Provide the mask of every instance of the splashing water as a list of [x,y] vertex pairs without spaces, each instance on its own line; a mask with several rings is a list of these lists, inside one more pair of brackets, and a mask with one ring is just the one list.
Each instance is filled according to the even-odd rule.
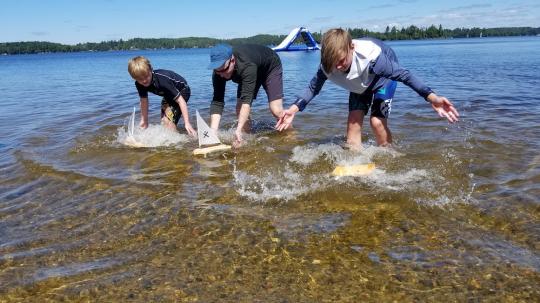
[[137,128],[135,126],[135,106],[126,127],[119,127],[117,134],[117,142],[124,145],[138,147],[154,147],[171,146],[173,145],[180,146],[190,141],[189,137],[185,134],[181,134],[176,131],[167,128],[161,125],[149,125],[147,129]]
[[365,148],[360,152],[345,150],[340,146],[332,143],[318,145],[310,144],[303,146],[298,146],[294,147],[292,156],[290,161],[306,166],[318,161],[321,157],[325,160],[332,163],[334,165],[342,165],[344,166],[349,165],[366,164],[372,162],[376,155],[388,155],[394,158],[402,155],[396,151],[391,149],[372,146],[369,146]]
[[[370,146],[359,152],[354,152],[344,149],[338,145],[330,143],[321,145],[312,144],[294,147],[292,155],[281,165],[273,169],[266,168],[247,171],[240,170],[235,168],[233,175],[238,194],[254,202],[267,202],[275,200],[286,202],[294,200],[304,195],[326,190],[333,187],[347,188],[352,192],[358,191],[358,186],[362,185],[383,192],[408,192],[418,204],[427,205],[447,205],[457,201],[467,201],[465,193],[457,192],[449,192],[445,190],[447,180],[442,176],[438,168],[425,168],[415,167],[415,162],[400,161],[396,162],[396,158],[407,156],[392,149]],[[377,167],[371,174],[363,176],[347,177],[331,177],[331,170],[337,165],[352,165],[361,164],[375,162]],[[433,188],[442,189],[437,191]]]
[[271,200],[289,201],[296,199],[301,195],[309,192],[319,190],[325,186],[322,178],[315,175],[307,176],[295,171],[287,166],[284,170],[270,171],[266,170],[262,175],[252,174],[237,170],[233,172],[234,181],[238,185],[237,192],[242,196],[247,198],[252,201],[259,202],[267,202]]

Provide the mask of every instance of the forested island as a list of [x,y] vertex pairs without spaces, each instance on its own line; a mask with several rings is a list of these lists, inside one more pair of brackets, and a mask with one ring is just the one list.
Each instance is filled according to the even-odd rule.
[[[26,42],[14,42],[0,43],[0,54],[8,55],[17,54],[32,54],[37,53],[60,52],[102,51],[121,50],[152,49],[197,48],[207,48],[219,43],[228,43],[232,45],[246,43],[252,43],[264,45],[278,45],[287,35],[269,35],[263,34],[245,38],[221,39],[198,37],[172,38],[136,38],[127,40],[107,41],[96,43],[81,43],[74,45],[38,41]],[[348,29],[353,37],[360,37],[369,36],[384,40],[407,40],[464,38],[485,37],[520,36],[540,36],[540,28],[528,27],[473,28],[442,29],[442,25],[423,28],[412,25],[406,28],[386,27],[385,32],[375,32],[360,28]],[[321,32],[312,33],[318,42],[321,38]]]

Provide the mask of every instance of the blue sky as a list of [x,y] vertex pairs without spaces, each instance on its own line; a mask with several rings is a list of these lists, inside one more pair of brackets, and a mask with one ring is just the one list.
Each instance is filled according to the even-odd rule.
[[388,25],[400,27],[412,25],[425,26],[442,24],[444,28],[468,27],[530,26],[540,27],[540,0],[457,0],[449,1],[427,0],[392,0],[370,1],[358,0],[262,1],[252,0],[226,1],[138,0],[17,0],[3,2],[0,12],[0,42],[31,41],[47,41],[67,44],[136,38],[171,38],[197,36],[223,38],[246,37],[261,33],[270,34],[287,34],[293,27],[304,26],[313,32],[324,31],[333,27],[359,27],[382,32]]

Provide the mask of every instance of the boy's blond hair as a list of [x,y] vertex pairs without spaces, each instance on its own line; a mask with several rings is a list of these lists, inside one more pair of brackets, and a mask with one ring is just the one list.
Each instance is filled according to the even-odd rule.
[[152,70],[152,68],[149,60],[146,58],[142,56],[137,56],[129,60],[128,65],[128,70],[133,79],[139,79],[144,77],[148,75]]
[[324,71],[328,73],[333,73],[334,65],[345,56],[348,54],[349,49],[352,42],[352,39],[348,31],[344,30],[341,28],[336,28],[328,30],[324,35],[322,39],[321,54],[321,63]]

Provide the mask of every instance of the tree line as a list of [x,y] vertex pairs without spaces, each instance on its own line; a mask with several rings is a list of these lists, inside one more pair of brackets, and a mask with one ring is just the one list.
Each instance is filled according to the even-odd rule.
[[[221,43],[228,43],[232,45],[247,43],[251,43],[263,45],[278,45],[287,35],[257,35],[252,37],[228,39],[220,39],[201,37],[169,38],[137,38],[126,40],[114,40],[95,43],[81,43],[74,45],[38,41],[28,42],[16,42],[0,43],[0,54],[28,54],[54,52],[110,51],[115,50],[158,49],[193,48],[206,48]],[[540,28],[526,27],[475,28],[465,28],[443,29],[441,25],[423,28],[412,25],[401,29],[387,26],[385,32],[376,32],[361,28],[347,29],[353,37],[362,37],[369,36],[384,40],[407,40],[485,37],[518,36],[540,36]],[[312,33],[317,41],[321,40],[322,33]],[[300,38],[296,43],[303,43]]]
[[407,40],[430,39],[466,38],[481,37],[493,37],[516,36],[535,36],[540,35],[540,28],[526,27],[511,27],[489,28],[465,28],[443,29],[441,25],[437,27],[433,25],[427,28],[420,28],[412,25],[408,27],[399,29],[387,26],[385,32],[374,32],[362,29],[349,29],[349,31],[353,37],[368,36],[377,38],[383,40]]

